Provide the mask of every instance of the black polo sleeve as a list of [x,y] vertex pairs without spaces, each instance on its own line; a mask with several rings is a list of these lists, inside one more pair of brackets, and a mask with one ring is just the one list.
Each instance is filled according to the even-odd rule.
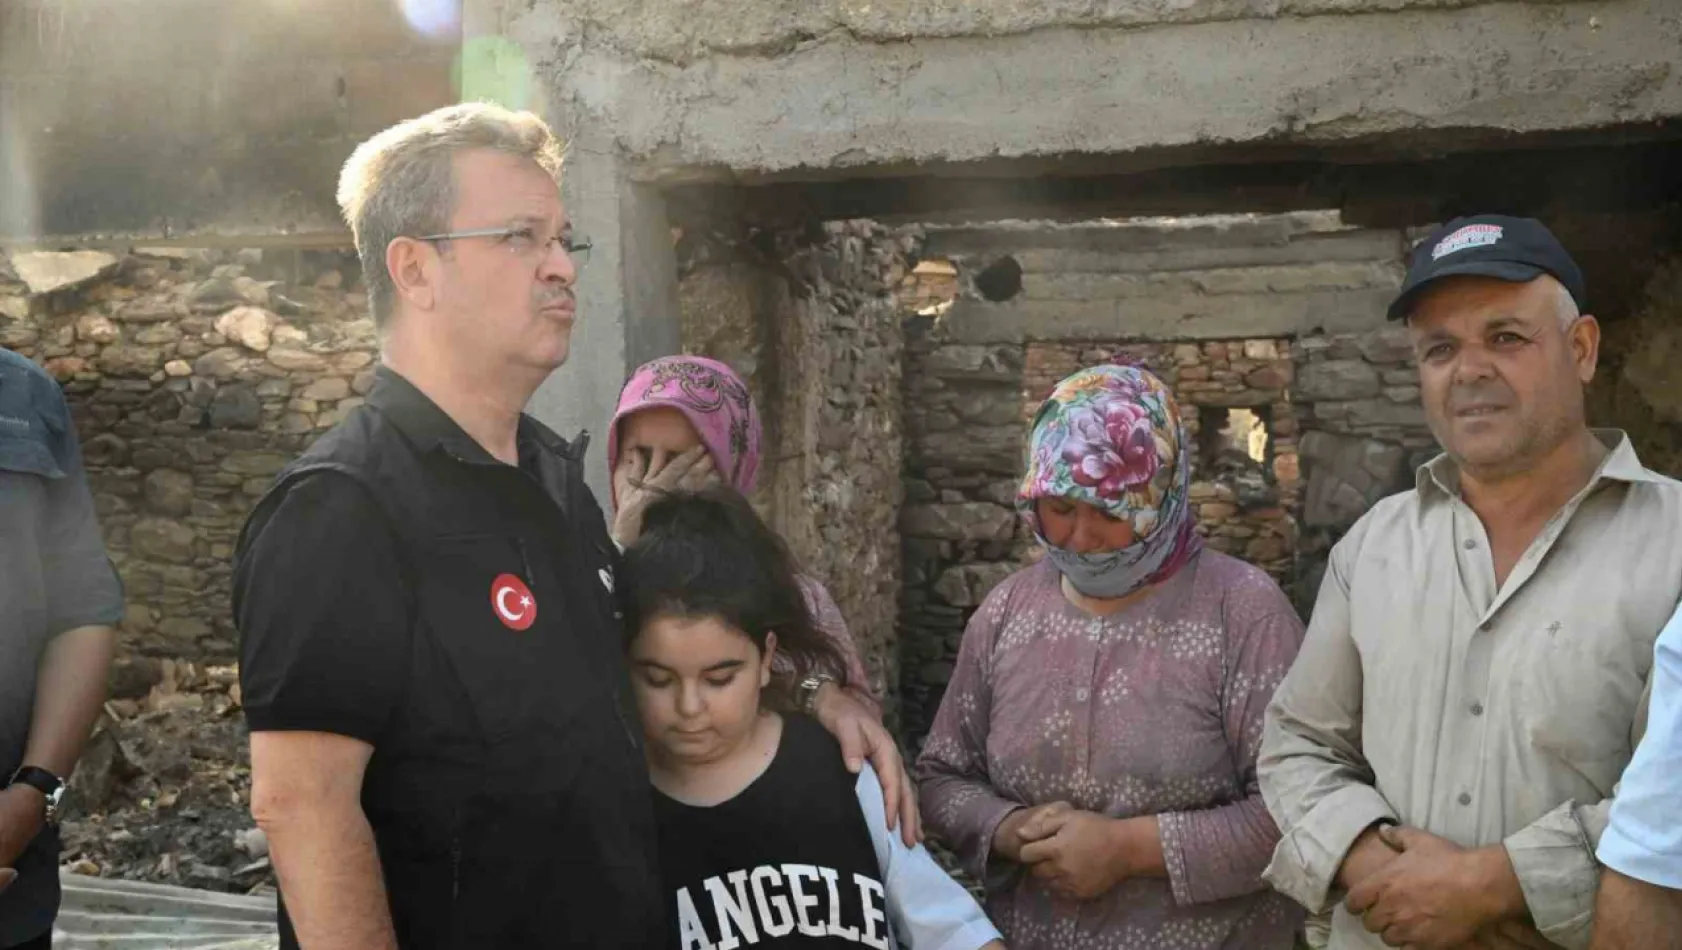
[[403,695],[411,658],[411,627],[398,541],[368,490],[348,475],[327,471],[306,474],[261,504],[244,532],[235,565],[233,603],[240,639],[242,701],[252,731],[317,731],[344,735],[374,744]]

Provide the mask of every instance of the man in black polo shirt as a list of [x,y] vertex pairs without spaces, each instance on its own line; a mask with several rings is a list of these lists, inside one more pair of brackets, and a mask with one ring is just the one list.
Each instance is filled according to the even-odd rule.
[[[283,948],[653,948],[664,934],[647,774],[628,688],[613,589],[616,551],[581,474],[585,439],[571,445],[520,412],[540,383],[567,358],[574,315],[573,286],[587,243],[574,237],[558,196],[559,148],[537,117],[473,103],[443,109],[387,130],[361,146],[345,165],[338,198],[356,238],[381,339],[383,366],[367,402],[284,471],[246,524],[236,557],[234,607],[242,638],[242,695],[252,732],[253,814],[267,832],[281,890]],[[877,725],[877,771],[904,776],[898,756]],[[863,708],[827,723],[833,731],[859,731]]]

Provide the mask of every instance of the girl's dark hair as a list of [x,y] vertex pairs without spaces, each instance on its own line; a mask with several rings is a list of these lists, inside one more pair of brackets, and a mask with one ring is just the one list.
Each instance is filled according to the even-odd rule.
[[747,635],[763,652],[768,634],[775,632],[779,656],[767,694],[775,706],[789,707],[793,685],[813,673],[826,673],[846,686],[846,665],[834,642],[817,630],[796,572],[795,562],[782,539],[763,521],[739,491],[725,485],[693,493],[672,493],[653,502],[644,513],[642,533],[625,552],[619,588],[626,621],[627,642],[638,634],[644,624],[658,616],[717,618]]

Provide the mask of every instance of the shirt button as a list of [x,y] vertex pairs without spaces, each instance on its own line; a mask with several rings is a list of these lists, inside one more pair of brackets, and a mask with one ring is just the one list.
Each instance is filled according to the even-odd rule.
[[1474,550],[1477,546],[1477,541],[1470,539],[1468,539],[1463,542],[1464,549],[1469,550]]
[[1473,716],[1480,716],[1484,713],[1484,708],[1481,703],[1475,702],[1471,704],[1470,710]]
[[1472,800],[1472,796],[1466,792],[1462,792],[1458,798],[1458,802],[1463,806],[1467,806],[1471,804]]
[[1077,689],[1075,694],[1077,701],[1085,702],[1088,699],[1089,693],[1088,689],[1084,688]]

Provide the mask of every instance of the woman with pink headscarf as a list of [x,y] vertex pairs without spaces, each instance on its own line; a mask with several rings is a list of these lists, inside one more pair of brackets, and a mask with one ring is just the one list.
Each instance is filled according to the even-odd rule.
[[[758,413],[745,383],[726,364],[708,358],[684,355],[659,358],[639,367],[623,389],[608,434],[607,452],[612,474],[613,538],[623,549],[640,534],[642,514],[650,502],[666,492],[695,489],[716,482],[727,483],[746,496],[754,489],[761,459],[762,430]],[[850,759],[892,737],[880,726],[880,707],[869,688],[867,675],[853,639],[833,598],[819,581],[803,573],[796,578],[819,630],[834,642],[845,663],[845,676],[817,688],[813,712],[824,721],[822,706],[839,695],[863,705],[877,721],[880,736],[838,737]]]

